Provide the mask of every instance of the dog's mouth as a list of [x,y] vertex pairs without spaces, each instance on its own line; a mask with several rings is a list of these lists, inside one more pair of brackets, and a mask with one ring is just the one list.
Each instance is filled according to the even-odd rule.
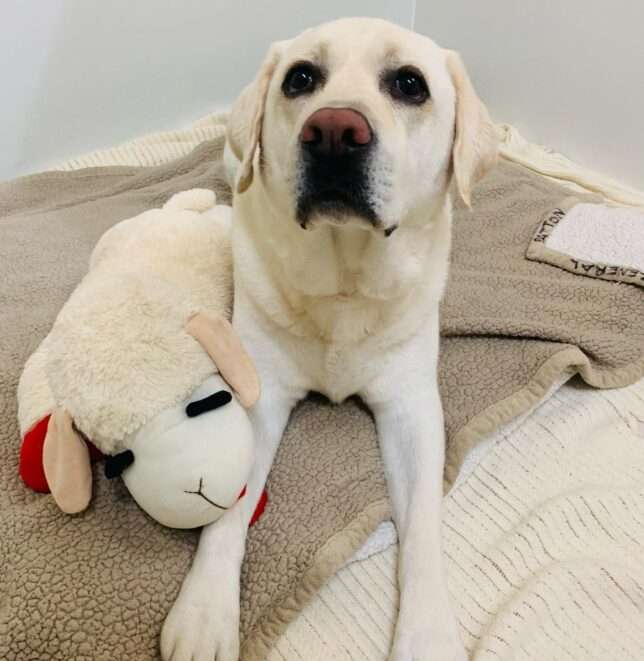
[[355,222],[377,228],[383,226],[374,206],[368,171],[368,157],[361,153],[348,153],[340,157],[320,155],[313,157],[305,151],[301,156],[296,201],[296,221],[305,229],[320,222],[342,225]]
[[380,227],[381,223],[372,207],[363,196],[340,189],[327,189],[329,190],[311,191],[299,196],[297,204],[297,220],[301,227],[306,229],[321,221],[336,225],[344,225],[355,222],[369,225],[373,227]]

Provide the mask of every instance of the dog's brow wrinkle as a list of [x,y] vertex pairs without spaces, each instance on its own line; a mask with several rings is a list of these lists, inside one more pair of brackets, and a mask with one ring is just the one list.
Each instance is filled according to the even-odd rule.
[[400,49],[398,45],[390,42],[385,44],[384,49],[384,58],[386,62],[393,64],[398,63],[400,59]]
[[318,43],[316,51],[318,57],[320,61],[324,61],[328,58],[328,54],[330,42],[325,40]]
[[297,58],[292,64],[307,61],[320,67],[328,58],[329,42],[327,41],[322,41],[303,53],[301,57]]

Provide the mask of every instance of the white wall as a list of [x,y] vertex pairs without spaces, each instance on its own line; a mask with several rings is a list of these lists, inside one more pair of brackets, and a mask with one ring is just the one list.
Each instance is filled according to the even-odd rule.
[[322,2],[291,0],[0,0],[0,180],[39,169],[84,152],[111,145],[146,132],[176,127],[214,109],[227,105],[254,73],[270,41],[288,37],[313,24],[344,15],[378,15],[411,28],[414,0],[326,0]]
[[440,43],[462,51],[473,78],[496,119],[516,124],[529,139],[552,145],[578,161],[644,189],[644,2],[637,0],[414,0],[196,0],[0,0],[0,180],[38,169],[83,152],[110,145],[150,131],[173,128],[227,104],[253,74],[269,42],[295,34],[304,27],[341,15],[379,15],[432,36]]
[[640,189],[644,188],[644,3],[640,0],[417,0],[415,29],[434,38],[440,45],[460,49],[476,86],[497,120],[513,123],[531,140],[553,146],[578,162],[615,177]]

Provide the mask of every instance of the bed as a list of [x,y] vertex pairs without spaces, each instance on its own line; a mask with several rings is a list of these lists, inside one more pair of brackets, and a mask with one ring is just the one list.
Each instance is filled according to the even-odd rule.
[[[462,635],[472,659],[644,659],[644,564],[641,560],[644,533],[644,380],[624,388],[597,391],[567,376],[554,384],[533,410],[491,434],[468,455],[445,501],[444,545],[448,563],[450,590],[459,618]],[[391,523],[383,523],[347,565],[328,582],[281,635],[267,657],[270,661],[349,659],[386,660],[397,608],[395,532]],[[212,114],[183,130],[156,134],[70,160],[55,169],[66,170],[105,165],[157,165],[181,157],[203,142],[224,134],[226,114]],[[503,157],[568,186],[571,191],[589,191],[619,203],[644,206],[644,195],[586,171],[556,153],[526,142],[512,127],[499,126]]]

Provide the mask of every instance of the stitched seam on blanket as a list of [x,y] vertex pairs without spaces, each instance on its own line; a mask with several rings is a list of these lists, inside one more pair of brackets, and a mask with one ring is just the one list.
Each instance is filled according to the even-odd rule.
[[555,354],[545,361],[526,385],[511,395],[487,408],[468,421],[453,437],[450,445],[457,450],[447,454],[448,459],[445,468],[445,479],[448,486],[454,483],[461,465],[467,454],[478,441],[499,427],[527,411],[542,399],[560,375],[571,368],[582,377],[585,382],[597,388],[609,388],[622,387],[633,383],[644,376],[644,359],[627,366],[602,371],[592,368],[588,358],[578,347],[568,347]]
[[242,645],[241,661],[264,661],[277,640],[291,622],[313,598],[327,580],[343,567],[352,556],[363,544],[379,523],[390,517],[390,506],[387,498],[370,504],[342,530],[332,535],[317,552],[310,567],[303,575],[293,591],[274,608],[269,615],[255,625]]
[[540,401],[556,380],[568,367],[578,367],[589,361],[577,347],[570,347],[561,350],[543,363],[527,384],[504,399],[493,404],[472,418],[454,435],[450,445],[456,450],[446,454],[445,479],[448,486],[454,483],[464,459],[476,442],[499,427],[525,412]]

